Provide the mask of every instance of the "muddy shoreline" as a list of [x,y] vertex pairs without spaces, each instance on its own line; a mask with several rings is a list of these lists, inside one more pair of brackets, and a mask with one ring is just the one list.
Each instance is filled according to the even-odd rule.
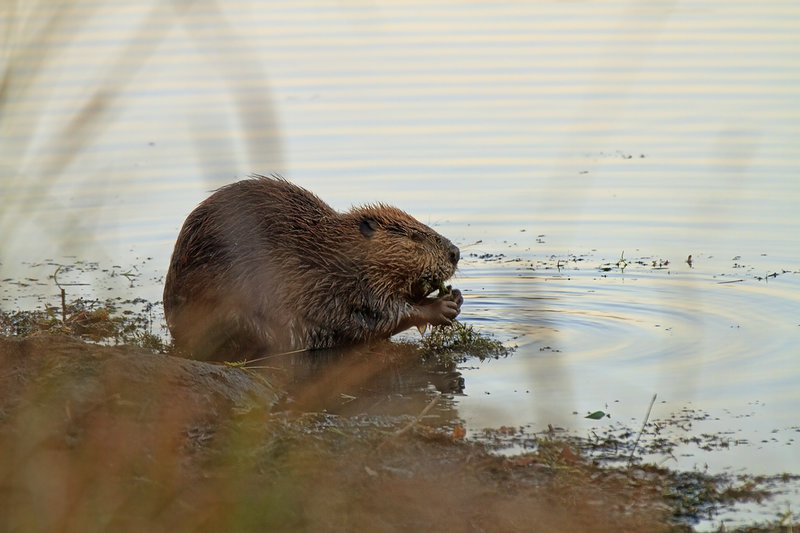
[[[0,338],[0,448],[6,450],[0,463],[1,530],[50,531],[137,530],[166,531],[362,531],[452,530],[457,531],[689,531],[699,514],[710,515],[721,506],[767,498],[770,480],[753,480],[748,483],[699,474],[689,476],[646,464],[614,465],[592,452],[592,443],[557,432],[537,436],[530,452],[509,456],[495,453],[492,443],[521,437],[515,429],[502,428],[485,440],[466,440],[456,425],[432,423],[421,413],[400,413],[376,415],[339,393],[325,399],[330,406],[345,405],[349,408],[337,414],[328,409],[308,410],[328,382],[324,375],[360,375],[366,379],[398,371],[398,353],[385,355],[383,364],[364,372],[363,360],[356,355],[315,375],[312,368],[290,388],[292,399],[306,395],[307,403],[286,401],[286,393],[253,369],[192,361],[134,346],[100,346],[61,334],[39,333],[26,337]],[[430,390],[425,397],[446,407],[448,391]],[[408,358],[400,366],[413,367]]]
[[[671,453],[686,442],[711,453],[739,445],[734,436],[691,430],[711,415],[691,408],[646,421],[642,439],[639,424],[630,428],[608,412],[572,413],[598,425],[582,436],[558,427],[498,427],[467,431],[457,409],[464,393],[466,369],[492,358],[514,358],[514,338],[501,342],[464,323],[453,329],[436,328],[422,340],[407,338],[354,350],[272,356],[242,365],[208,364],[175,356],[164,331],[159,304],[140,299],[70,299],[95,274],[108,282],[134,283],[131,271],[80,264],[54,267],[53,282],[67,293],[59,304],[49,297],[42,308],[0,312],[0,493],[0,531],[174,530],[181,531],[405,531],[409,530],[524,531],[707,531],[728,511],[745,505],[757,508],[797,489],[800,479],[794,472],[762,475],[669,469]],[[784,516],[726,528],[730,531],[799,531],[793,508]],[[511,261],[516,268],[562,272],[562,262],[555,259],[536,265]],[[626,271],[660,269],[659,263],[632,259]],[[623,273],[620,264],[602,263],[599,274]],[[22,291],[28,283],[51,284],[28,278],[16,283]]]

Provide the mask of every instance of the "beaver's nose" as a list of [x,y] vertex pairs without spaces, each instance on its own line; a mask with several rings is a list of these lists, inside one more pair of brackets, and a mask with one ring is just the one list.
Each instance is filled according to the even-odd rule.
[[458,262],[460,258],[460,252],[459,248],[454,245],[450,244],[449,254],[449,258],[451,262],[454,266],[457,265]]

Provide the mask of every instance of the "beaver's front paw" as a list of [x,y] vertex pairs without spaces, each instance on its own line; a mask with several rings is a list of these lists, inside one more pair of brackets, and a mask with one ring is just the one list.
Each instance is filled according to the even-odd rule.
[[393,333],[397,333],[413,326],[417,328],[423,335],[429,325],[451,325],[460,312],[463,299],[461,291],[447,287],[446,292],[435,297],[426,298],[420,303],[412,304],[410,311],[400,322]]
[[449,292],[441,297],[443,298],[449,299],[456,303],[458,308],[459,312],[464,300],[461,291],[457,289],[453,289],[448,286]]
[[458,316],[463,300],[460,291],[456,290],[448,294],[439,298],[430,299],[423,307],[426,322],[432,325],[451,325],[454,319]]

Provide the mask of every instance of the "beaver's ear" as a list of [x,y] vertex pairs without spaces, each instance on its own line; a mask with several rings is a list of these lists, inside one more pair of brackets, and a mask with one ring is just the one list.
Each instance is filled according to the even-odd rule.
[[374,236],[378,229],[379,225],[377,221],[371,218],[366,217],[361,220],[360,225],[360,231],[364,237],[369,239]]

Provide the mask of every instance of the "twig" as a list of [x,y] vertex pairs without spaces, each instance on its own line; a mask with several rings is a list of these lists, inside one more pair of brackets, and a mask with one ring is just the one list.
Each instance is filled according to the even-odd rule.
[[61,297],[62,311],[62,324],[66,324],[66,313],[65,290],[57,280],[57,275],[62,266],[63,265],[59,265],[53,274],[53,278],[55,283],[60,290]]
[[310,351],[306,348],[301,348],[299,349],[277,353],[253,359],[243,361],[243,364],[246,365],[257,362],[277,357],[295,354]]
[[393,439],[394,439],[407,432],[423,419],[422,418],[437,404],[440,395],[438,395],[433,398],[421,412],[417,415],[415,419],[383,441],[377,448],[380,449]]
[[632,465],[634,455],[636,450],[638,446],[639,441],[647,423],[653,406],[657,396],[655,393],[652,398],[645,417],[641,428],[635,442],[629,458],[628,466]]
[[[258,362],[277,357],[300,353],[308,351],[307,349],[302,348],[295,350],[273,354],[249,360],[237,361],[225,361],[221,362],[209,361],[209,363],[224,366],[239,368],[262,368],[260,367],[248,367],[247,365]],[[271,367],[262,367],[266,369]]]

